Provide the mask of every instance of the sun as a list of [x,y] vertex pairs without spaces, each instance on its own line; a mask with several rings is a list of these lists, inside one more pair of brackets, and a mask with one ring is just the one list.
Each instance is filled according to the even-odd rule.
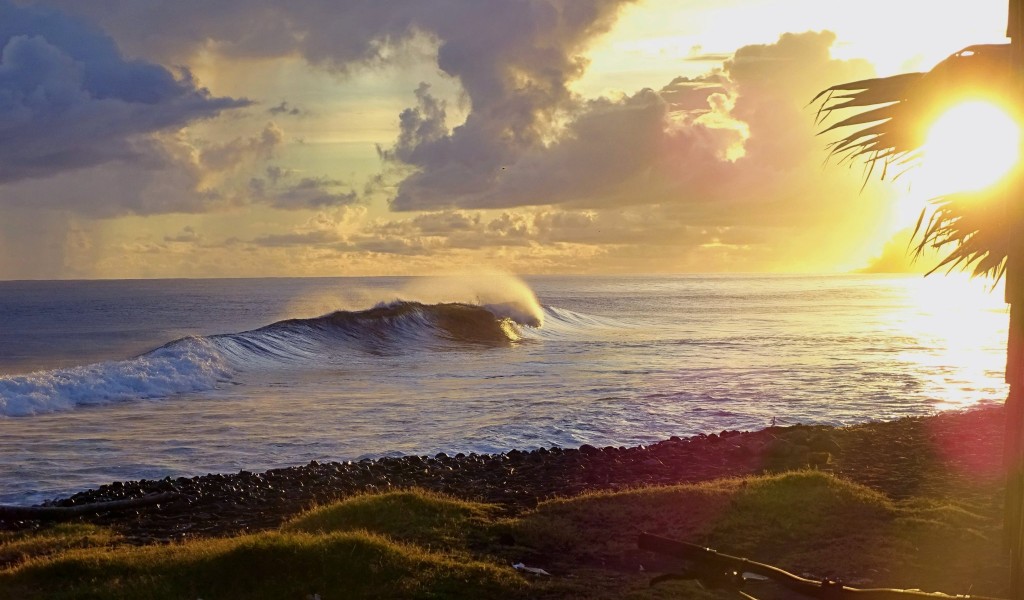
[[979,191],[997,182],[1013,168],[1019,157],[1021,129],[1007,111],[992,102],[984,100],[972,100],[957,104],[939,116],[929,130],[923,148],[922,168],[918,179],[932,196],[954,193]]

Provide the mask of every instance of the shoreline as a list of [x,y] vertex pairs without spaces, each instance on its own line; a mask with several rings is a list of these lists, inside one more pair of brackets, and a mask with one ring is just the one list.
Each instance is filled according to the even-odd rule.
[[[185,478],[115,482],[42,504],[46,506],[79,506],[91,503],[139,498],[148,494],[174,492],[178,497],[161,505],[123,512],[84,516],[78,520],[111,527],[136,544],[242,534],[271,529],[306,509],[363,493],[419,488],[463,499],[498,504],[509,516],[521,513],[548,499],[577,496],[584,493],[670,485],[809,468],[829,472],[897,498],[918,494],[950,476],[964,480],[956,493],[970,495],[976,481],[991,483],[1001,477],[1003,423],[1001,403],[952,412],[841,427],[802,425],[769,428],[748,432],[731,431],[672,438],[645,446],[619,447],[540,448],[532,451],[511,450],[498,454],[471,454],[389,457],[340,462],[316,462],[257,473],[245,471]],[[0,531],[40,528],[37,520],[0,520]],[[947,494],[953,490],[933,489],[934,493]]]

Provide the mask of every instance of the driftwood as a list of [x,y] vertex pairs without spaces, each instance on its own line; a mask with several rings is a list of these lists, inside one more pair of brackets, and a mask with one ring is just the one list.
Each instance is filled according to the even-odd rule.
[[83,504],[72,506],[38,506],[28,507],[0,505],[0,520],[28,520],[55,521],[70,520],[80,516],[131,509],[153,505],[172,500],[180,495],[175,492],[150,494],[140,498]]

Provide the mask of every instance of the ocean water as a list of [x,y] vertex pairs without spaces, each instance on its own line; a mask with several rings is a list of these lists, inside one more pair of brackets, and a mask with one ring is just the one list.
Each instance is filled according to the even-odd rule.
[[633,445],[680,435],[801,422],[839,424],[925,414],[1002,400],[1007,313],[999,290],[989,292],[983,282],[938,277],[800,276],[515,277],[485,272],[466,277],[0,282],[0,503],[32,503],[117,480],[268,469],[316,460],[349,460],[386,455],[500,451],[544,446]]

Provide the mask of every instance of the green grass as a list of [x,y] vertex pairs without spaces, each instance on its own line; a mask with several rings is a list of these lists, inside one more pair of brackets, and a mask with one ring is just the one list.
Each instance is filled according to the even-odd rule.
[[399,543],[366,531],[314,535],[301,533],[269,533],[175,545],[105,550],[71,550],[58,557],[31,561],[0,575],[0,598],[91,598],[104,599],[195,598],[303,598],[316,592],[325,597],[400,598],[494,597],[516,591],[522,584],[514,574],[491,563],[463,560]]
[[0,532],[0,568],[20,564],[32,558],[56,554],[69,549],[107,547],[120,542],[120,537],[109,530],[86,524],[60,524],[38,532]]
[[408,490],[379,495],[360,495],[326,506],[315,508],[291,520],[282,527],[283,531],[311,533],[315,534],[364,529],[427,548],[455,551],[466,545],[472,535],[481,531],[497,512],[496,506],[459,500],[424,490]]
[[[316,592],[324,598],[720,598],[689,583],[674,583],[652,589],[646,584],[653,573],[673,565],[636,548],[636,535],[644,530],[707,545],[801,573],[832,576],[863,584],[936,589],[952,593],[1005,594],[1006,565],[1001,553],[997,509],[982,513],[953,499],[916,498],[896,501],[868,488],[818,471],[798,471],[769,476],[594,494],[542,503],[534,510],[514,518],[502,518],[496,506],[458,500],[418,490],[355,497],[299,515],[275,532],[162,546],[126,547],[115,535],[93,528],[58,528],[33,534],[0,538],[0,556],[14,557],[0,571],[0,599],[123,598],[205,598],[303,598]],[[510,564],[521,561],[550,571],[551,578],[516,573]]]

